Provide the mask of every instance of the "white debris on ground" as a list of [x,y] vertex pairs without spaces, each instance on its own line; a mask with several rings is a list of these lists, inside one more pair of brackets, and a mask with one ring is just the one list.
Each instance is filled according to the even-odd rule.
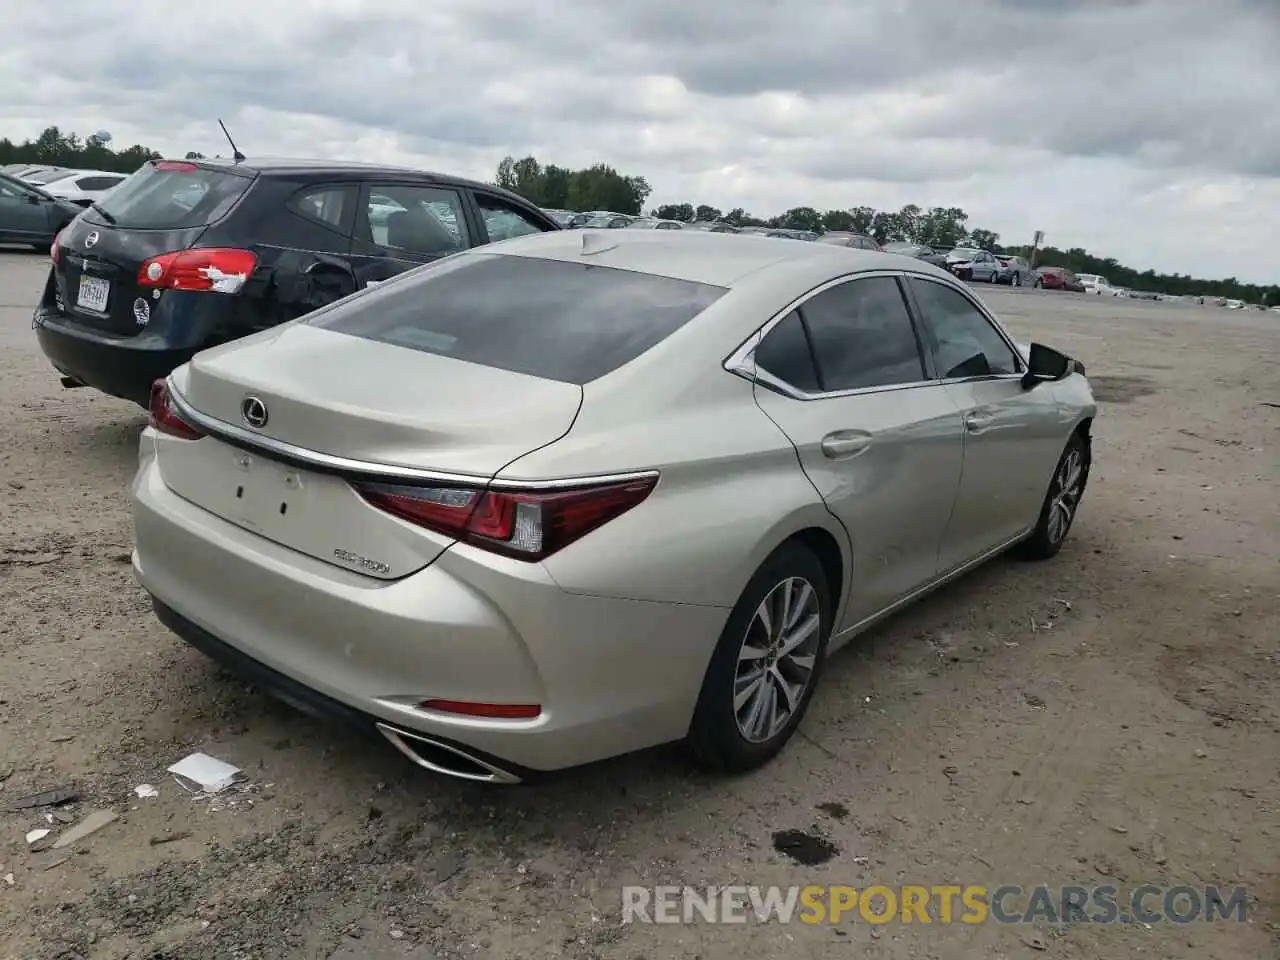
[[197,752],[186,757],[169,767],[167,771],[173,775],[176,782],[191,793],[196,790],[209,795],[218,794],[239,781],[242,775],[240,769],[206,754]]

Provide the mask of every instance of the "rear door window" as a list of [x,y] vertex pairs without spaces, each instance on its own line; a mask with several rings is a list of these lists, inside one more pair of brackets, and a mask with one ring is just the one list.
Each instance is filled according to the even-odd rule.
[[477,252],[410,272],[306,318],[303,322],[337,332],[546,379],[582,384],[595,380],[649,350],[702,312],[727,291],[721,287],[589,264],[488,254]]
[[362,239],[393,251],[403,251],[417,258],[433,258],[446,256],[469,247],[471,242],[464,216],[461,196],[454,190],[425,185],[387,184],[370,184],[367,194],[366,216],[358,226]]
[[303,189],[297,193],[286,204],[290,210],[308,219],[316,221],[337,232],[349,236],[353,219],[354,206],[357,193],[355,185],[328,184]]
[[793,311],[767,334],[755,350],[754,357],[758,369],[786,384],[807,393],[818,393],[821,389],[809,338],[798,313]]
[[800,309],[809,333],[823,391],[829,392],[917,383],[925,379],[922,356],[912,321],[896,279],[885,276],[851,280],[825,290],[803,304]]
[[222,218],[247,190],[252,181],[249,176],[181,161],[158,161],[147,164],[98,202],[99,212],[91,212],[84,217],[95,222],[104,222],[121,228],[171,230],[205,226]]

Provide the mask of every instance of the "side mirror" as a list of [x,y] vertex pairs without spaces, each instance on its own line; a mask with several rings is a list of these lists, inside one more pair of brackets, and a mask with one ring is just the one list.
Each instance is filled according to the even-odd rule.
[[39,205],[43,199],[39,194],[30,193],[26,195],[28,204],[33,205]]
[[1029,350],[1028,369],[1021,381],[1024,388],[1029,389],[1042,382],[1052,382],[1062,380],[1070,374],[1073,362],[1065,354],[1038,343],[1032,343]]

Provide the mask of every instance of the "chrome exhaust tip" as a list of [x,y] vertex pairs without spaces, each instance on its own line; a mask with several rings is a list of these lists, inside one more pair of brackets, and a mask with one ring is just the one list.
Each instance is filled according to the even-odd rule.
[[475,756],[457,747],[437,741],[425,735],[404,730],[379,721],[375,727],[394,747],[416,765],[435,773],[455,778],[474,782],[498,784],[518,784],[522,782],[520,777]]

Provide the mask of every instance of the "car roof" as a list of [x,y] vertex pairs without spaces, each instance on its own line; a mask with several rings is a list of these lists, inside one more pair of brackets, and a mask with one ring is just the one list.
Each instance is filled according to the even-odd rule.
[[436,182],[485,190],[511,196],[511,192],[488,184],[453,175],[394,165],[314,159],[253,157],[238,161],[227,158],[207,158],[183,161],[176,158],[169,158],[169,162],[189,162],[205,168],[246,171],[269,175],[339,175],[356,179],[395,178],[427,179]]
[[109,176],[128,177],[130,174],[118,171],[113,171],[93,169],[76,169],[68,171],[68,175],[67,179],[78,179],[87,176]]
[[874,269],[932,271],[943,277],[948,274],[911,257],[845,247],[797,243],[789,239],[688,230],[652,231],[606,231],[578,230],[527,235],[478,249],[474,252],[588,263],[730,288],[766,268],[794,268],[797,276],[832,276]]

